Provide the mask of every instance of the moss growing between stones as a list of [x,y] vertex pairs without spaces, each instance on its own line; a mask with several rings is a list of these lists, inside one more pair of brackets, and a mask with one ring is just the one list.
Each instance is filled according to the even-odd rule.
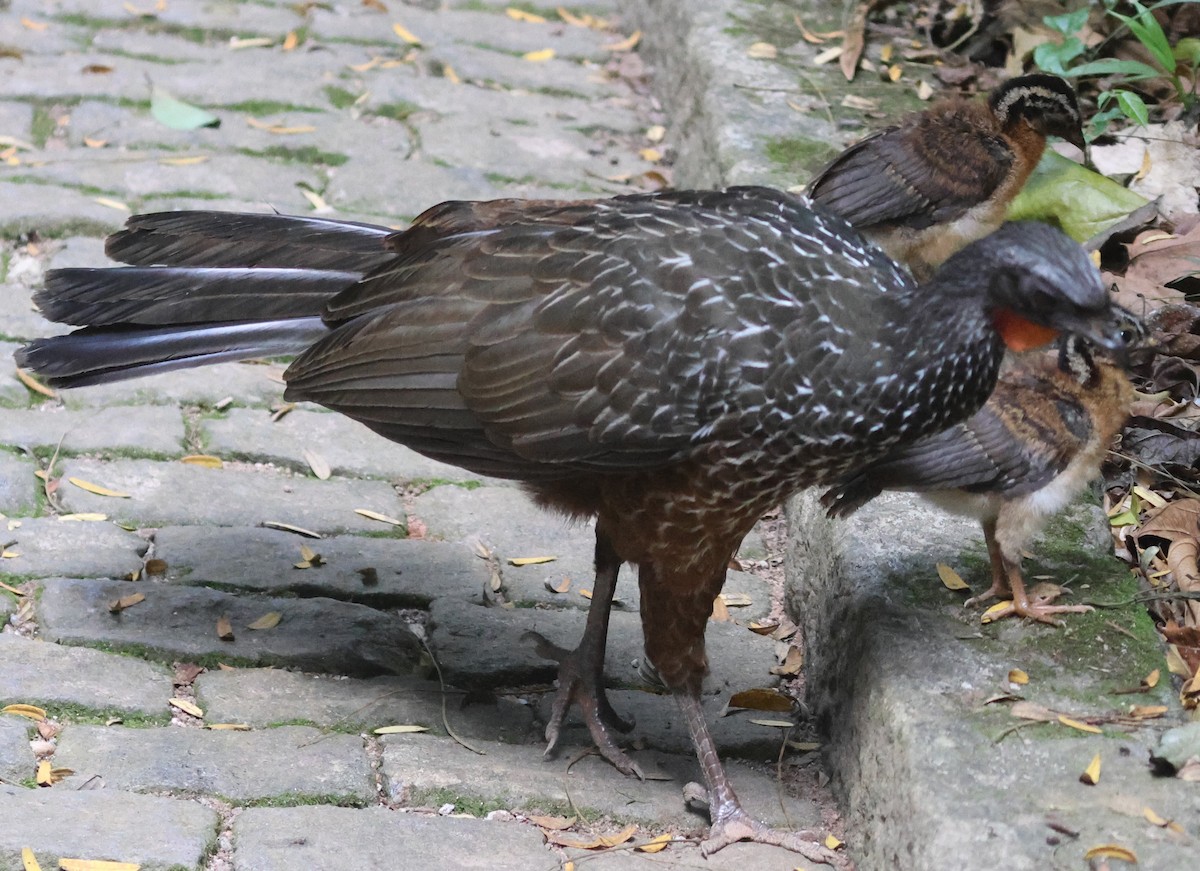
[[772,162],[799,178],[807,178],[837,154],[840,150],[825,142],[812,139],[796,137],[794,138],[777,138],[769,140],[765,143],[764,149],[767,156]]
[[358,98],[356,95],[345,89],[335,86],[325,86],[324,91],[331,104],[337,109],[344,109],[348,108],[354,104]]
[[[359,796],[288,793],[281,795],[241,802],[242,807],[251,807],[286,808],[313,805],[359,808],[367,806],[368,802]],[[231,804],[240,804],[232,799],[224,798]]]
[[292,147],[277,145],[260,150],[243,148],[238,149],[239,153],[254,157],[261,157],[310,166],[324,166],[335,167],[344,165],[350,159],[347,155],[339,153],[323,151],[314,146]]

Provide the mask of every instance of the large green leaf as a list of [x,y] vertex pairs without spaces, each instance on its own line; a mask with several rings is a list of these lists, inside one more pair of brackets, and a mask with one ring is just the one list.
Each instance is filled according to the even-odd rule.
[[151,93],[151,114],[161,123],[175,130],[191,130],[203,127],[216,127],[220,125],[220,119],[205,110],[182,101],[158,86],[153,86]]
[[1009,207],[1008,220],[1039,220],[1055,224],[1077,241],[1083,242],[1114,225],[1131,212],[1148,202],[1145,198],[1127,189],[1108,178],[1092,171],[1052,151],[1047,151],[1022,191]]

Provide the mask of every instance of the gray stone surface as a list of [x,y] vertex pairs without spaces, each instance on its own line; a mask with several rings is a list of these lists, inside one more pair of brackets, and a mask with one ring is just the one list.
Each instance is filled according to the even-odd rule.
[[20,515],[32,512],[36,506],[36,490],[39,482],[34,476],[37,466],[33,460],[0,452],[0,512],[9,515]]
[[12,703],[31,703],[46,707],[53,714],[56,704],[91,710],[133,713],[150,717],[168,717],[167,701],[172,695],[171,676],[162,666],[104,652],[24,639],[11,634],[0,633],[0,706]]
[[516,871],[555,866],[558,860],[536,829],[496,822],[400,813],[377,808],[359,810],[329,807],[254,808],[244,811],[235,822],[233,836],[235,866],[241,871],[292,871],[301,867],[309,871],[344,871],[348,868],[449,868],[484,871]]
[[218,796],[237,803],[278,799],[293,801],[315,798],[336,803],[367,803],[374,794],[372,772],[360,736],[347,734],[328,734],[311,727],[287,726],[251,732],[173,728],[132,728],[71,725],[60,735],[54,764],[71,768],[80,783],[95,777],[106,789],[145,793],[168,791],[174,794]]
[[[238,596],[210,589],[149,583],[58,578],[41,581],[39,616],[43,637],[61,644],[104,645],[140,652],[168,662],[178,658],[228,659],[259,665],[279,665],[348,674],[409,673],[419,656],[419,644],[407,625],[395,616],[363,606],[329,599],[305,599]],[[146,600],[115,614],[109,606],[121,597],[142,592]],[[248,625],[274,611],[282,615],[275,629],[249,630]],[[217,635],[217,621],[224,616],[231,621],[235,640],[223,641]]]
[[180,454],[185,434],[182,416],[178,409],[154,406],[81,410],[73,410],[48,404],[29,410],[12,410],[5,412],[3,432],[0,436],[0,444],[31,448],[60,446],[65,454],[86,452],[155,454],[168,456]]
[[481,480],[479,476],[462,469],[432,460],[402,446],[388,441],[357,422],[338,414],[297,409],[275,422],[267,410],[233,409],[219,416],[201,421],[205,449],[224,458],[276,463],[308,473],[309,464],[304,454],[306,450],[317,453],[329,464],[334,474],[399,481],[429,480]]
[[0,871],[21,871],[21,848],[30,848],[43,868],[53,868],[61,857],[138,863],[144,871],[169,871],[176,868],[198,868],[216,841],[218,813],[196,802],[107,790],[74,791],[64,783],[49,789],[20,789],[0,785],[0,818],[6,823],[0,827]]
[[31,721],[18,716],[0,715],[0,784],[16,785],[33,776],[36,766],[36,760],[30,749],[29,740]]
[[6,539],[13,542],[9,550],[19,553],[18,557],[6,561],[5,568],[22,576],[35,577],[55,576],[124,578],[142,567],[144,555],[149,545],[148,541],[134,533],[121,529],[110,521],[65,520],[55,517],[20,518],[18,525],[8,530]]
[[[155,555],[168,563],[167,580],[173,583],[253,591],[277,595],[324,596],[375,606],[427,607],[435,598],[448,595],[467,596],[483,592],[491,577],[486,563],[466,547],[451,543],[354,536],[335,536],[313,541],[288,532],[257,528],[211,528],[182,526],[161,528],[155,535]],[[297,570],[296,564],[303,561],[300,546],[310,547],[325,561],[318,567]],[[375,569],[366,580],[360,570]]]
[[[196,680],[197,695],[209,722],[235,722],[262,728],[283,722],[305,721],[323,728],[372,730],[386,725],[419,725],[428,727],[432,735],[444,734],[442,715],[442,692],[438,682],[414,677],[387,676],[365,679],[335,678],[268,669],[239,669],[231,671],[209,671]],[[454,732],[464,737],[507,743],[525,743],[536,738],[531,707],[508,698],[494,698],[483,695],[468,697],[452,688],[446,698],[446,716]]]
[[[322,482],[268,467],[212,469],[188,464],[133,460],[103,461],[75,459],[62,464],[63,483],[58,494],[63,508],[69,512],[98,512],[141,525],[193,524],[204,523],[220,526],[254,526],[266,521],[283,522],[321,533],[351,531],[380,533],[395,531],[396,527],[356,514],[359,507],[403,520],[403,506],[394,489],[388,483],[337,479]],[[130,495],[128,499],[99,496],[66,482],[73,477]]]
[[[687,830],[703,828],[706,814],[686,806],[682,798],[682,788],[687,782],[702,780],[694,757],[637,750],[630,755],[648,775],[644,781],[626,777],[594,753],[572,763],[568,757],[546,760],[539,746],[488,745],[486,755],[478,755],[446,738],[418,734],[385,736],[382,772],[392,801],[419,805],[432,803],[431,795],[498,802],[510,808],[551,814],[567,812],[573,804],[585,816],[599,814],[619,820],[669,826]],[[813,822],[813,810],[807,801],[787,797],[782,808],[773,778],[738,763],[731,763],[728,770],[740,798],[752,813],[775,824],[784,824],[785,820]]]

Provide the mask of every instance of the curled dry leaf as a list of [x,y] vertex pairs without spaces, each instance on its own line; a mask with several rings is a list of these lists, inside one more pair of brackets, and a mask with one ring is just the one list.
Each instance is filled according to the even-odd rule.
[[398,22],[392,24],[393,32],[404,42],[410,45],[420,45],[422,40]]
[[37,861],[35,856],[31,849],[27,847],[23,847],[21,853],[22,859],[23,871],[41,871],[41,867]]
[[217,619],[216,628],[216,633],[219,639],[223,641],[233,641],[235,638],[231,622],[228,616],[224,615]]
[[572,581],[568,578],[564,578],[556,583],[548,579],[544,582],[548,591],[558,594],[566,594],[570,589]]
[[1086,785],[1094,785],[1099,784],[1101,768],[1101,756],[1098,752],[1084,771],[1080,776],[1079,780]]
[[168,569],[168,565],[166,561],[160,558],[153,558],[146,561],[144,568],[147,575],[162,575],[166,573]]
[[1029,677],[1027,673],[1020,669],[1013,668],[1009,671],[1007,678],[1009,683],[1020,685],[1025,685],[1029,683]]
[[141,868],[141,864],[112,861],[62,858],[59,862],[60,871],[137,871]]
[[282,616],[280,612],[272,611],[265,614],[247,625],[247,628],[251,630],[267,630],[275,628],[280,622]]
[[949,590],[956,591],[968,590],[969,587],[959,574],[952,568],[946,564],[940,562],[936,564],[936,568],[939,578],[944,586]]
[[531,815],[526,818],[534,824],[544,829],[551,831],[561,831],[571,827],[576,823],[578,818],[576,816],[566,817]]
[[1115,844],[1106,844],[1094,847],[1088,850],[1084,857],[1085,861],[1090,861],[1097,858],[1106,859],[1115,859],[1132,864],[1137,864],[1137,859],[1133,851]]
[[623,40],[613,43],[606,44],[602,46],[603,50],[611,52],[619,52],[630,51],[640,42],[642,35],[642,30],[636,30],[630,36]]
[[252,731],[252,727],[248,724],[244,723],[217,723],[213,724],[206,724],[203,728],[214,731]]
[[118,613],[131,607],[145,600],[145,595],[140,592],[125,596],[111,602],[108,607],[110,613]]
[[1098,727],[1067,716],[1059,714],[1056,719],[1061,724],[1080,731],[1096,734],[1102,734],[1102,730]]
[[804,663],[804,657],[802,651],[794,645],[789,647],[788,651],[782,663],[771,668],[769,673],[782,676],[791,676],[800,674]]
[[728,703],[728,707],[754,710],[780,712],[791,712],[793,708],[793,700],[779,691],[769,688],[752,688],[732,695]]
[[218,469],[223,467],[223,461],[217,456],[198,454],[181,457],[180,462],[191,465],[195,465],[208,468],[213,468]]
[[408,724],[400,724],[376,728],[373,732],[378,735],[405,734],[425,732],[429,731],[429,727],[420,725]]
[[174,697],[168,700],[169,705],[185,713],[198,719],[202,719],[204,715],[203,710],[193,702],[187,699]]
[[101,496],[116,498],[131,498],[130,494],[112,489],[75,477],[69,477],[68,481],[75,486],[88,492]]
[[16,376],[26,388],[41,395],[54,399],[58,398],[57,392],[43,384],[34,376],[30,373],[22,369],[16,369]]
[[19,716],[36,721],[44,721],[47,717],[47,713],[45,709],[33,705],[17,703],[8,705],[0,709],[0,713]]
[[510,565],[517,566],[536,565],[551,562],[556,560],[557,556],[533,556],[531,557],[516,557],[507,559]]
[[731,620],[731,616],[724,600],[719,594],[714,600],[711,614],[709,619],[715,622],[727,622]]
[[324,538],[322,534],[308,529],[291,524],[277,521],[263,521],[261,525],[265,528],[276,529],[282,531],[290,532],[307,538],[316,539]]
[[331,477],[332,471],[328,462],[318,453],[306,448],[303,452],[303,456],[315,476],[321,480],[326,480]]
[[638,845],[634,848],[636,851],[653,854],[659,852],[667,847],[673,841],[673,836],[668,833],[664,833],[643,844]]

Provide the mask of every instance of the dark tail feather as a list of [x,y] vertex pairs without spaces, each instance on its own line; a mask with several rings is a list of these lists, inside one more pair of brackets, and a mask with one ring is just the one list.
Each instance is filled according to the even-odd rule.
[[107,383],[166,371],[263,356],[293,355],[301,352],[328,333],[328,328],[318,316],[273,321],[212,323],[193,327],[134,328],[112,327],[86,328],[67,335],[36,340],[17,351],[16,360],[18,366],[32,370],[54,387],[75,387]]
[[310,217],[269,214],[243,214],[208,211],[183,211],[139,215],[129,218],[125,229],[107,238],[106,253],[114,260],[136,266],[272,267],[343,270],[365,272],[395,257],[385,241],[395,232],[389,228],[367,224]]
[[828,516],[832,518],[846,518],[870,501],[881,494],[883,488],[878,485],[869,474],[856,474],[844,478],[836,485],[828,490],[819,498]]
[[45,286],[34,295],[43,316],[52,321],[74,325],[99,327],[124,324],[158,326],[253,320],[271,320],[318,316],[332,297],[361,278],[358,272],[307,269],[257,268],[129,267],[100,269],[77,268],[53,270],[46,274]]

